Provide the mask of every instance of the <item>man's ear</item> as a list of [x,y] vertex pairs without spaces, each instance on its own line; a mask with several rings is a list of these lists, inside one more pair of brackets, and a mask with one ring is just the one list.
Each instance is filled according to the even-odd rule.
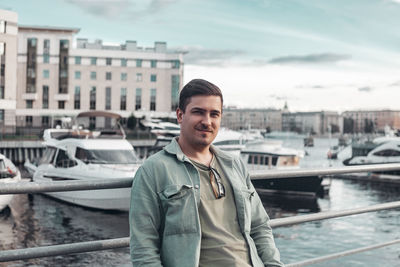
[[178,107],[176,111],[177,121],[180,125],[182,121],[183,120],[183,116],[184,112],[179,108]]

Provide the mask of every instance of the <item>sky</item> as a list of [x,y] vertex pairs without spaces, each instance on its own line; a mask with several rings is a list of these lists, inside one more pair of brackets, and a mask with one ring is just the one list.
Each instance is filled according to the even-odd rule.
[[80,28],[77,38],[102,39],[104,43],[123,43],[127,40],[136,40],[139,46],[152,47],[155,41],[165,41],[171,50],[187,51],[184,58],[184,84],[194,78],[207,79],[220,87],[224,95],[224,105],[251,108],[283,108],[286,101],[290,111],[316,111],[325,110],[342,112],[346,110],[389,109],[400,110],[400,0],[242,0],[40,0],[0,0],[0,9],[7,9],[18,13],[18,20],[20,25],[56,26]]

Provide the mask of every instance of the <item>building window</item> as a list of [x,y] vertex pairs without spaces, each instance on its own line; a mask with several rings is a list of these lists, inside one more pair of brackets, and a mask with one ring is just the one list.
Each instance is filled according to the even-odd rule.
[[106,65],[111,66],[112,64],[112,58],[106,58]]
[[122,67],[126,67],[127,65],[127,61],[129,61],[125,58],[124,58],[122,59],[121,60],[121,65]]
[[151,60],[151,68],[156,68],[157,66],[157,60]]
[[0,99],[4,99],[5,97],[4,92],[5,94],[4,86],[0,86]]
[[125,88],[121,88],[121,92],[120,105],[120,110],[126,110],[126,105],[127,93],[127,89]]
[[43,54],[43,63],[49,63],[49,61],[50,55],[48,54]]
[[150,90],[150,109],[151,111],[155,111],[156,109],[156,89],[154,88]]
[[175,110],[178,108],[179,96],[180,76],[178,75],[172,75],[171,80],[171,110]]
[[111,80],[112,76],[112,73],[110,72],[106,72],[106,80]]
[[76,65],[80,65],[81,63],[81,56],[75,56],[75,63]]
[[4,121],[4,111],[2,108],[0,111],[0,123],[3,123]]
[[69,40],[60,40],[60,49],[68,49],[69,47]]
[[127,79],[127,73],[121,73],[121,81],[126,81]]
[[80,109],[80,88],[81,90],[80,86],[75,86],[74,97],[74,109]]
[[81,79],[81,72],[79,71],[75,71],[75,79]]
[[95,110],[96,108],[96,88],[97,87],[93,86],[90,91],[90,108],[91,110]]
[[137,73],[136,76],[136,80],[137,82],[141,82],[142,80],[142,74],[141,73]]
[[2,20],[0,20],[0,33],[6,33],[6,21]]
[[136,88],[136,93],[135,106],[135,110],[140,110],[141,108],[142,91],[142,89],[140,88]]
[[26,108],[28,109],[32,109],[33,107],[33,100],[26,100]]
[[97,57],[91,57],[91,65],[96,65],[97,63]]
[[32,126],[33,117],[31,116],[26,116],[25,119],[26,126]]
[[44,39],[43,46],[43,63],[49,63],[49,59],[50,55],[49,57],[50,49],[50,40],[48,39]]
[[180,61],[179,60],[175,60],[173,61],[172,62],[172,68],[176,69],[180,67]]
[[136,62],[136,67],[142,67],[142,59],[137,59]]
[[58,109],[65,109],[65,101],[58,101]]
[[49,116],[42,116],[42,126],[49,126]]
[[42,89],[43,89],[42,101],[42,105],[43,109],[48,109],[49,105],[49,87],[47,85],[43,85]]
[[92,80],[96,80],[97,76],[96,72],[91,72],[90,75],[90,79]]
[[156,82],[157,80],[157,75],[155,74],[151,74],[150,79],[151,82]]
[[64,70],[60,70],[60,77],[63,78],[67,78],[68,76],[68,72],[65,68]]
[[106,87],[106,98],[105,109],[107,110],[111,110],[111,87]]

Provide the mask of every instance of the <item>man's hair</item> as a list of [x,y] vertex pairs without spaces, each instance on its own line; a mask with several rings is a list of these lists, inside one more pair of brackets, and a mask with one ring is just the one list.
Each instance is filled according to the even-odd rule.
[[179,109],[180,109],[184,112],[185,112],[186,106],[189,104],[191,97],[199,95],[208,96],[219,96],[221,100],[221,106],[223,102],[223,98],[221,90],[215,85],[205,80],[201,79],[193,79],[183,87],[180,93],[179,102]]

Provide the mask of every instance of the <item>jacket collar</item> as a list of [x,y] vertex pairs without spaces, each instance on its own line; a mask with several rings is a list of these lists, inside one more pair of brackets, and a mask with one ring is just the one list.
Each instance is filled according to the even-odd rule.
[[[183,153],[178,143],[178,138],[180,137],[174,137],[171,142],[163,148],[163,150],[170,154],[174,155],[178,158],[177,159],[183,162],[188,160],[187,156]],[[227,152],[224,151],[213,145],[212,144],[210,149],[218,159],[222,160],[225,163],[232,166],[233,156]]]

